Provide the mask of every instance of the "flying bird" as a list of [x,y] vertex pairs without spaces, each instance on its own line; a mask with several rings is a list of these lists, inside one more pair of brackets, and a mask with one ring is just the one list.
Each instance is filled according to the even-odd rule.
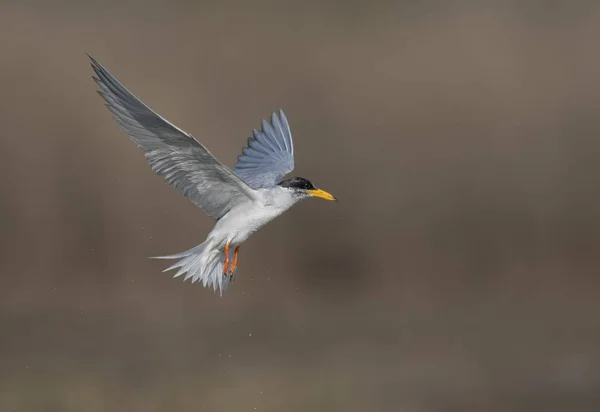
[[106,105],[122,129],[145,154],[146,159],[153,170],[186,196],[216,222],[213,228],[203,243],[182,253],[154,258],[159,259],[179,259],[164,271],[178,269],[174,277],[185,275],[184,279],[202,283],[204,287],[211,287],[222,295],[234,277],[237,268],[240,245],[253,233],[303,199],[311,197],[335,201],[335,197],[329,193],[316,187],[308,180],[301,177],[283,178],[294,169],[294,146],[288,121],[282,109],[272,113],[270,122],[263,120],[261,130],[254,129],[233,170],[224,165],[211,154],[208,149],[192,136],[153,111],[121,84],[113,75],[88,54],[95,74],[93,78],[99,88],[98,93],[106,100]]

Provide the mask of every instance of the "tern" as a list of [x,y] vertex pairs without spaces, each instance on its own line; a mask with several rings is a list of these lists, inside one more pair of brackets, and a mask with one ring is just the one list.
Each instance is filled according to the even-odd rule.
[[279,109],[279,116],[273,111],[270,122],[263,120],[261,130],[254,129],[233,170],[221,163],[199,141],[152,110],[126,88],[106,69],[92,57],[88,55],[95,74],[93,78],[99,88],[98,92],[104,99],[108,108],[121,128],[144,153],[147,161],[154,172],[163,177],[167,183],[182,191],[190,200],[216,222],[213,228],[203,243],[179,254],[155,257],[157,259],[179,259],[176,263],[163,271],[178,269],[174,277],[185,275],[184,279],[202,283],[204,287],[211,287],[222,295],[232,281],[237,268],[240,245],[259,229],[300,201],[311,197],[334,201],[335,197],[329,193],[316,187],[308,180],[301,177],[282,179],[294,169],[294,148],[289,123],[283,111]]

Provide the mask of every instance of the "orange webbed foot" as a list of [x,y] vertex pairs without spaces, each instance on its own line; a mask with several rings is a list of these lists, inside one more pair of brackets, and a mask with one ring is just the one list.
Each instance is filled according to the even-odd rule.
[[229,243],[226,243],[224,250],[225,257],[223,269],[223,275],[227,275],[227,273],[229,265]]
[[235,248],[233,261],[230,268],[229,269],[229,280],[230,282],[234,280],[233,279],[234,273],[237,267],[238,258],[239,250],[239,246]]

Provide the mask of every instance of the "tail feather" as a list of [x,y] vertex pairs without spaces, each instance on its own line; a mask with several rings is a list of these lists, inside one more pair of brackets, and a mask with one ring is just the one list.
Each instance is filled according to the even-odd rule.
[[163,256],[149,257],[152,259],[176,259],[184,257],[187,257],[193,254],[197,254],[202,252],[202,251],[205,247],[205,243],[202,243],[188,250],[178,254]]
[[[165,272],[179,268],[173,277],[178,277],[185,274],[184,281],[191,279],[191,283],[202,282],[204,287],[212,287],[215,293],[219,288],[220,296],[227,289],[228,283],[227,276],[223,274],[223,262],[225,257],[224,252],[212,249],[207,249],[205,242],[181,253],[167,256],[152,257],[152,259],[181,259],[163,271]],[[230,252],[230,260],[233,258],[231,250]]]
[[181,263],[182,264],[180,268],[174,276],[175,277],[181,276],[182,274],[187,273],[183,280],[185,281],[191,277],[194,277],[201,267],[205,256],[201,253],[197,255],[193,255],[182,260]]

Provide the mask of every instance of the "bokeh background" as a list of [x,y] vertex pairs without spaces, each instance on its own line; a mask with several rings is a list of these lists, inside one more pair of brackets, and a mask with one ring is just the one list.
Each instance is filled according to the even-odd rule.
[[[392,1],[384,2],[256,1],[4,1],[0,4],[1,147],[0,200],[0,411],[36,412],[157,411],[600,411],[600,22],[600,3],[593,1]],[[287,112],[296,144],[296,172],[339,197],[340,203],[306,201],[263,229],[242,247],[237,282],[223,297],[162,273],[166,262],[148,260],[148,256],[181,252],[203,241],[213,222],[148,168],[141,151],[119,130],[97,94],[85,52],[92,54],[149,106],[199,139],[230,167],[253,128],[279,106]]]

